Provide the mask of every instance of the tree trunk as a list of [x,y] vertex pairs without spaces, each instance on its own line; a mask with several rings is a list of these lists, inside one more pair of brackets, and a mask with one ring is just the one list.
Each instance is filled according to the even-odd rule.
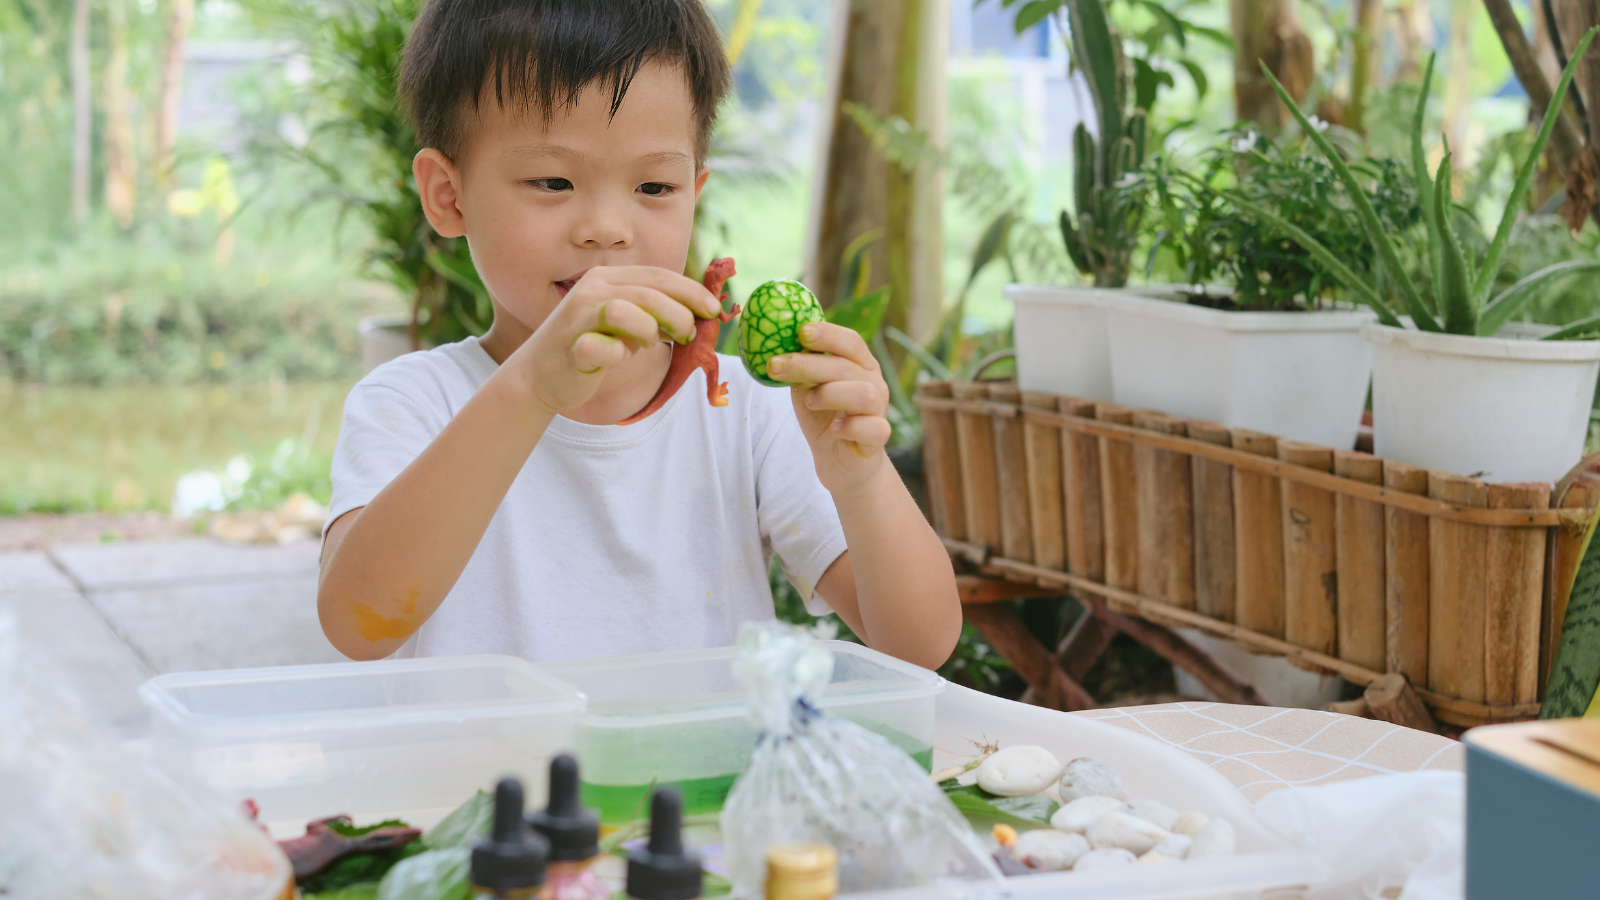
[[126,0],[107,0],[107,15],[109,50],[104,75],[104,104],[105,202],[121,227],[128,228],[132,226],[136,201],[133,136],[127,87],[128,52],[127,41]]
[[[1597,158],[1594,131],[1595,99],[1600,96],[1600,48],[1592,43],[1576,73],[1564,109],[1576,120],[1584,141],[1582,150],[1568,170],[1566,182],[1567,200],[1563,208],[1570,230],[1579,231],[1589,216],[1600,214],[1600,187],[1596,182],[1600,174],[1600,162]],[[1568,60],[1577,43],[1591,28],[1600,23],[1600,3],[1595,0],[1533,0],[1540,7],[1537,11],[1542,20],[1546,1],[1558,27],[1558,32],[1550,35],[1552,50],[1560,50],[1560,60]]]
[[1356,28],[1353,38],[1350,96],[1345,108],[1345,126],[1364,134],[1366,130],[1364,118],[1366,94],[1369,88],[1376,85],[1382,42],[1382,0],[1356,0]]
[[74,220],[81,224],[89,217],[92,134],[92,118],[89,47],[90,0],[74,0],[74,8],[70,50],[70,62],[74,126],[71,189],[71,207]]
[[926,131],[936,145],[943,143],[943,56],[948,48],[948,0],[836,0],[827,115],[823,122],[807,244],[806,281],[825,307],[849,298],[836,296],[845,249],[860,236],[880,228],[885,238],[868,253],[873,273],[885,273],[892,291],[886,323],[913,332],[931,327],[942,299],[940,264],[939,178],[935,167],[928,163],[907,174],[886,160],[844,108],[853,101],[881,116],[897,116]]
[[172,0],[162,64],[159,92],[159,113],[156,125],[156,144],[152,162],[154,182],[158,192],[164,195],[172,186],[173,166],[172,152],[177,132],[187,34],[193,18],[194,0]]
[[1235,44],[1234,58],[1236,117],[1239,122],[1253,122],[1265,135],[1276,135],[1291,117],[1283,108],[1273,88],[1259,68],[1263,61],[1297,102],[1303,102],[1311,86],[1314,73],[1313,48],[1299,21],[1292,0],[1231,0],[1232,27]]
[[[1540,68],[1526,35],[1516,17],[1509,0],[1484,0],[1485,7],[1511,63],[1515,74],[1530,98],[1530,119],[1538,120],[1549,105],[1553,92],[1553,86]],[[1551,136],[1547,154],[1554,167],[1565,173],[1581,148],[1580,138],[1569,117],[1563,115]]]

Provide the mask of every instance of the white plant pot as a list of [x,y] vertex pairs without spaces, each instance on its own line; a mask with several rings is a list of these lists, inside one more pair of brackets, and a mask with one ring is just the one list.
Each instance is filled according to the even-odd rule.
[[1077,286],[1051,286],[1011,284],[1004,289],[1004,296],[1014,304],[1014,341],[1019,387],[1024,390],[1066,395],[1098,402],[1110,402],[1113,396],[1111,366],[1107,343],[1106,298],[1114,290]]
[[1302,312],[1234,312],[1122,293],[1108,299],[1108,323],[1114,402],[1124,407],[1156,410],[1181,417],[1260,431],[1288,439],[1346,449],[1354,446],[1364,408],[1372,362],[1371,346],[1359,335],[1362,324],[1376,317],[1365,308]]
[[364,371],[370,372],[377,367],[412,350],[409,331],[410,315],[406,313],[386,313],[372,315],[362,318],[358,324],[360,353]]
[[1428,468],[1500,482],[1555,482],[1582,457],[1600,361],[1600,341],[1532,341],[1529,328],[1508,328],[1493,338],[1429,333],[1368,323],[1361,330],[1374,349],[1374,448],[1377,455]]

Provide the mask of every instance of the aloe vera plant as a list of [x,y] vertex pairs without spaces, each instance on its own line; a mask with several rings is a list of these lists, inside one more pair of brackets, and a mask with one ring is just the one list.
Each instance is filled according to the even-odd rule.
[[1124,183],[1124,176],[1138,171],[1144,163],[1147,125],[1145,111],[1137,109],[1126,115],[1128,80],[1119,38],[1113,36],[1100,0],[1066,0],[1075,62],[1084,72],[1096,112],[1097,136],[1092,136],[1082,121],[1074,128],[1074,191],[1076,219],[1065,210],[1060,214],[1060,227],[1068,254],[1079,271],[1093,276],[1096,286],[1119,287],[1126,283],[1144,204]]
[[[1428,271],[1435,303],[1428,303],[1402,268],[1395,243],[1384,228],[1351,169],[1320,130],[1312,124],[1264,64],[1262,68],[1279,97],[1346,186],[1357,217],[1380,255],[1372,280],[1358,275],[1338,256],[1299,227],[1233,191],[1215,189],[1237,207],[1269,223],[1302,246],[1362,301],[1372,307],[1384,324],[1399,327],[1402,323],[1380,293],[1376,276],[1381,268],[1398,291],[1402,311],[1423,331],[1472,336],[1493,336],[1538,290],[1556,278],[1600,269],[1600,261],[1567,261],[1537,270],[1490,298],[1518,211],[1523,205],[1539,159],[1550,137],[1579,62],[1599,28],[1594,28],[1578,44],[1564,70],[1531,149],[1519,167],[1499,225],[1481,261],[1465,251],[1451,220],[1451,156],[1448,147],[1434,175],[1429,176],[1423,144],[1423,116],[1433,71],[1433,58],[1429,59],[1412,124],[1411,162],[1428,235]],[[1565,327],[1545,339],[1565,338],[1600,332],[1599,315]]]

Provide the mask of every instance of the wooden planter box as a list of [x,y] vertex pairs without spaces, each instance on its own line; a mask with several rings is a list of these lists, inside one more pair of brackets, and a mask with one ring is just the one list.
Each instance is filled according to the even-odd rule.
[[1404,674],[1437,719],[1462,726],[1529,718],[1538,713],[1587,524],[1600,489],[1589,481],[1563,482],[1553,507],[1551,484],[1493,484],[1349,451],[1292,442],[1253,432],[1059,396],[1021,391],[1010,382],[931,382],[920,385],[930,512],[947,550],[988,575],[1086,595],[1122,613],[1228,638],[1253,653],[1284,656],[1297,666],[1366,685],[1388,672]]

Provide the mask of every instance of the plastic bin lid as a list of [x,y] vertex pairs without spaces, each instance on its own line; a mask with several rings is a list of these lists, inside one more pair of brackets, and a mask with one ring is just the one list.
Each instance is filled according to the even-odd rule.
[[[589,726],[641,726],[711,720],[745,715],[745,692],[732,675],[732,662],[738,650],[731,647],[543,663],[536,666],[551,676],[575,687],[586,699],[586,707],[578,719]],[[944,689],[945,680],[933,672],[852,642],[824,641],[834,657],[834,672],[817,703],[823,708],[835,708],[864,703],[931,698]]]
[[270,729],[279,731],[327,730],[570,713],[582,710],[583,698],[572,688],[522,659],[508,656],[479,655],[177,673],[157,676],[140,687],[140,694],[157,713],[182,730]]

